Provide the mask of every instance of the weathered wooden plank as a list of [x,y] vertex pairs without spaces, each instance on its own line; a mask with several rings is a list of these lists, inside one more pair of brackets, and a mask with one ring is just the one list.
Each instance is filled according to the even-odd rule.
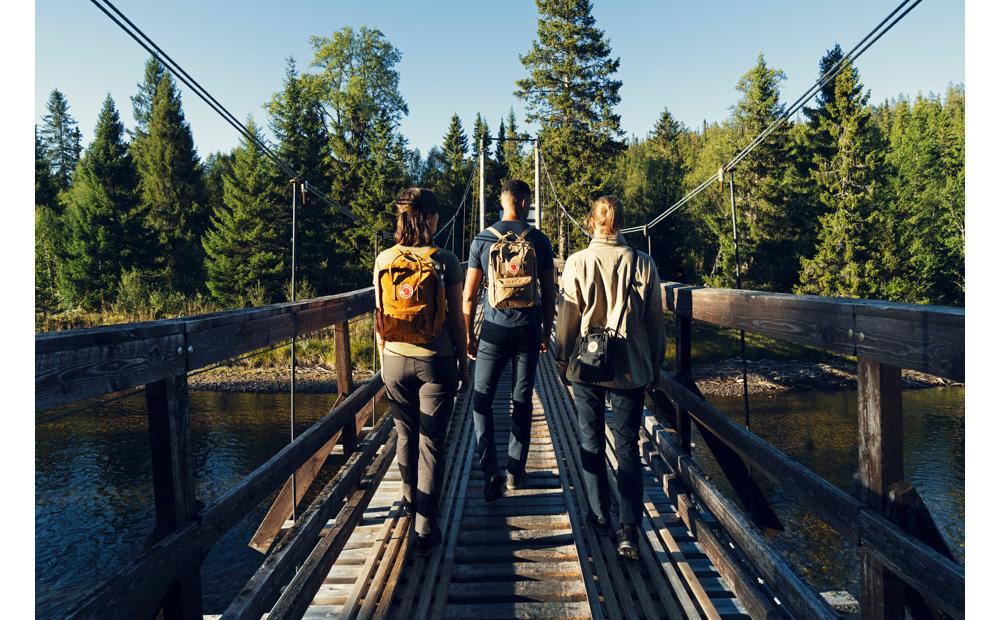
[[588,620],[592,617],[590,607],[586,602],[512,602],[504,603],[457,604],[446,607],[444,617],[448,619],[465,620],[472,618],[479,620],[530,620],[541,619]]
[[[709,483],[705,474],[690,456],[683,454],[676,445],[651,416],[646,415],[644,422],[643,434],[649,438],[671,467],[711,513],[726,532],[735,542],[795,617],[824,618],[834,620],[838,617],[835,611],[797,575],[784,559],[755,529],[740,513],[738,508]],[[710,558],[717,559],[718,552],[725,548],[716,541],[709,529],[691,529],[710,553]],[[691,528],[691,514],[682,513]]]
[[[292,483],[289,479],[282,487],[277,497],[249,543],[250,547],[262,553],[267,553],[281,529],[285,521],[292,513]],[[296,472],[296,494],[295,505],[299,504],[340,438],[342,431],[338,431],[304,464]],[[356,414],[355,433],[360,432],[366,422],[369,406]],[[384,386],[375,397],[376,402],[384,391]]]
[[[353,384],[349,324],[346,320],[334,325],[335,344],[334,346],[338,393],[341,397],[345,397],[353,391]],[[353,427],[345,427],[341,435],[341,442],[344,447],[344,454],[350,454],[355,448],[357,440],[357,434]]]
[[258,504],[285,481],[290,475],[327,442],[332,435],[346,424],[352,424],[357,413],[383,385],[380,373],[377,375],[271,458],[247,476],[237,485],[228,491],[215,503],[200,513],[202,527],[201,532],[203,548],[207,548],[245,515],[250,508]]
[[868,302],[855,306],[855,324],[854,329],[858,356],[863,356],[900,367],[909,368],[963,382],[965,371],[965,342],[964,309],[935,306],[913,306],[883,302]]
[[81,348],[35,352],[35,410],[40,411],[153,382],[163,378],[182,374],[186,371],[185,342],[182,332],[164,335],[82,347]]
[[[881,515],[885,512],[889,486],[903,478],[902,429],[902,394],[900,369],[862,356],[858,361],[858,436],[859,478],[863,501]],[[901,620],[904,616],[904,587],[902,582],[880,563],[864,545],[861,550],[861,575],[860,600],[863,618]]]
[[223,615],[225,619],[246,618],[259,618],[276,599],[280,589],[294,569],[308,554],[326,523],[340,508],[343,501],[356,486],[379,448],[384,444],[392,426],[392,421],[386,417],[375,432],[362,443],[362,447],[347,460],[327,487],[313,502],[276,550],[267,557],[262,565],[245,585],[230,604]]
[[[156,519],[156,539],[178,529],[190,522],[195,512],[195,494],[190,435],[190,414],[188,406],[187,377],[183,374],[148,384],[145,393],[151,452],[154,499]],[[201,616],[201,594],[200,561],[196,558],[169,587],[163,601],[163,613],[165,620],[184,619]]]
[[495,580],[533,579],[555,579],[566,578],[579,579],[581,574],[579,563],[575,561],[568,562],[540,562],[536,563],[528,562],[462,564],[456,564],[453,569],[452,580],[457,582]]
[[856,515],[861,503],[788,456],[761,438],[734,422],[728,417],[678,383],[671,375],[662,372],[657,388],[669,395],[679,406],[685,408],[702,423],[703,427],[726,443],[758,470],[777,482],[850,540],[855,541],[857,537],[857,526]]
[[337,556],[350,536],[352,529],[361,518],[365,507],[376,491],[380,480],[394,459],[395,451],[395,429],[393,429],[382,450],[365,472],[367,482],[363,483],[363,489],[353,493],[337,517],[335,525],[320,541],[308,556],[301,568],[282,593],[268,617],[272,620],[302,617],[329,571]]
[[455,583],[448,586],[448,603],[528,601],[543,602],[568,601],[586,601],[587,597],[585,586],[581,581],[512,581],[508,582]]
[[859,513],[858,522],[864,546],[874,557],[910,586],[923,594],[935,605],[954,618],[964,618],[965,604],[965,575],[961,567],[914,538],[872,510],[865,508]]

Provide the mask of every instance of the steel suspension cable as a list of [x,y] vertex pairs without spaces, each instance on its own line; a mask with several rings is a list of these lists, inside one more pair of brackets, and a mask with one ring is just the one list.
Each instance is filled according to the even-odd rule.
[[[211,94],[195,80],[175,61],[167,54],[141,29],[118,9],[110,0],[89,0],[124,32],[134,40],[176,77],[180,81],[194,92],[210,108],[218,114],[239,133],[258,148],[290,178],[299,176],[289,164],[278,156],[266,143],[256,136]],[[334,201],[326,194],[305,180],[302,184],[308,192],[364,228],[374,229],[346,207]]]
[[[904,0],[855,45],[839,62],[829,69],[808,89],[788,107],[767,127],[721,168],[721,173],[725,173],[737,165],[769,136],[774,130],[797,112],[828,83],[849,66],[922,1],[923,0]],[[650,221],[646,226],[653,227],[685,205],[716,181],[721,179],[718,173],[704,181],[682,198]],[[626,234],[644,231],[644,226],[634,226],[621,231]]]
[[560,200],[556,192],[555,187],[548,170],[545,160],[544,155],[540,153],[539,159],[541,164],[541,167],[548,181],[553,199],[564,213],[589,240],[592,236],[583,225],[578,222],[569,212]]
[[474,166],[467,183],[461,200],[452,217],[444,225],[439,226],[438,230],[434,236],[435,240],[450,226],[454,224],[459,214],[463,212],[466,200],[471,189],[477,171]]

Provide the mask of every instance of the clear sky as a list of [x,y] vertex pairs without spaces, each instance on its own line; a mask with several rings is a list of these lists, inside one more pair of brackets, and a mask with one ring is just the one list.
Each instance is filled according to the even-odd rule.
[[[515,80],[526,74],[518,59],[535,37],[537,14],[534,2],[523,0],[490,3],[449,1],[287,1],[173,0],[166,2],[119,0],[115,4],[238,117],[266,118],[261,105],[281,86],[285,57],[294,56],[302,69],[312,61],[309,35],[328,35],[342,27],[367,25],[379,28],[402,53],[400,89],[410,109],[400,130],[422,154],[440,141],[452,112],[459,113],[468,132],[477,111],[485,115],[493,132],[511,105],[521,118],[521,104],[513,94]],[[700,2],[595,0],[593,12],[620,60],[622,126],[628,135],[646,135],[665,105],[687,126],[725,118],[738,96],[733,87],[761,50],[770,64],[785,71],[784,99],[796,99],[818,76],[818,59],[836,42],[849,49],[897,4],[897,0],[841,0],[837,2],[774,0]],[[64,92],[88,142],[104,95],[111,92],[127,126],[133,126],[129,99],[142,75],[146,53],[86,0],[39,0],[36,4],[35,117],[40,120],[49,91],[56,87]],[[900,94],[943,92],[950,83],[964,83],[964,3],[959,0],[925,0],[864,55],[857,65],[874,103]],[[200,155],[231,148],[239,142],[236,132],[192,94],[184,93],[184,106]]]

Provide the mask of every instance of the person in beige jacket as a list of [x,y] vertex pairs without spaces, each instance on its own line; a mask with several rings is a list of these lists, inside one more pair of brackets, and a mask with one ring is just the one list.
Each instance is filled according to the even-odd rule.
[[[618,554],[630,560],[638,557],[638,527],[641,523],[643,487],[638,443],[645,388],[656,381],[665,352],[665,330],[659,280],[655,264],[648,254],[630,248],[620,232],[623,224],[622,205],[616,197],[604,196],[594,202],[587,222],[594,235],[588,247],[567,258],[561,281],[561,294],[556,331],[555,356],[564,380],[572,384],[580,431],[584,485],[589,505],[588,522],[600,535],[610,535],[609,511],[610,491],[605,462],[605,399],[610,398],[612,415],[607,420],[613,436],[618,463],[616,478],[621,497],[620,508],[621,527],[617,532]],[[593,328],[608,330],[609,354],[613,362],[613,377],[605,381],[585,381],[587,368],[581,368],[580,349],[581,339]]]

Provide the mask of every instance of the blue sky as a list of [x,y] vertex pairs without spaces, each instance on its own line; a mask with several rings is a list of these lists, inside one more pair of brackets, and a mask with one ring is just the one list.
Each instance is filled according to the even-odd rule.
[[[381,29],[402,54],[400,88],[411,112],[401,123],[401,131],[422,154],[440,141],[452,112],[458,112],[468,130],[477,111],[485,114],[492,130],[511,105],[521,118],[521,104],[513,95],[514,81],[525,74],[517,56],[527,51],[535,34],[537,14],[534,2],[520,0],[502,3],[365,1],[312,1],[256,2],[172,0],[163,2],[120,0],[115,4],[237,116],[265,120],[262,104],[280,87],[286,56],[293,55],[302,69],[312,61],[309,35],[327,35],[344,26],[369,25]],[[785,71],[784,99],[794,99],[817,78],[817,61],[835,41],[849,48],[896,5],[898,1],[842,0],[835,2],[776,0],[702,2],[594,0],[594,14],[620,60],[622,128],[630,135],[646,135],[665,105],[688,126],[725,118],[738,96],[733,87],[761,50],[770,64]],[[39,120],[50,89],[63,90],[88,142],[105,93],[111,92],[127,125],[132,126],[130,99],[141,76],[146,53],[92,5],[84,0],[39,0],[36,4],[35,110]],[[876,102],[899,95],[944,91],[949,83],[964,83],[964,4],[959,0],[924,0],[858,62],[862,79]],[[185,92],[184,105],[201,156],[237,145],[237,133],[198,99]]]

